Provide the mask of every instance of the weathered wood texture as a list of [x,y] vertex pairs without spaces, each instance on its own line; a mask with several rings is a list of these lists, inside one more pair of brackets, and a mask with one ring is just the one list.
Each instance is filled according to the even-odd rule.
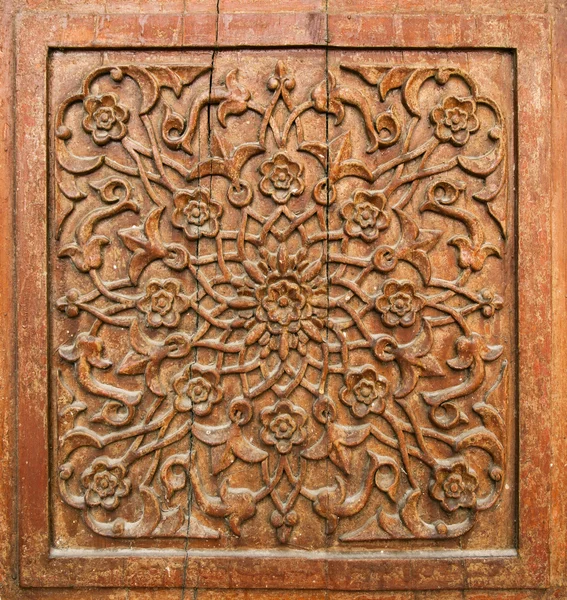
[[8,598],[123,598],[536,599],[566,597],[565,429],[565,186],[565,9],[560,2],[340,2],[128,1],[107,3],[29,0],[4,3],[0,95],[1,168],[2,311],[0,535],[0,596]]

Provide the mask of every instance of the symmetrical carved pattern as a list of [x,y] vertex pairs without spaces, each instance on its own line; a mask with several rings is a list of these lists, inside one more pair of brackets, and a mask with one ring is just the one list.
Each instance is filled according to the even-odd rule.
[[124,65],[98,68],[85,78],[80,92],[63,102],[55,115],[55,285],[56,318],[57,459],[61,497],[82,514],[90,530],[111,537],[186,537],[213,540],[254,534],[265,545],[294,543],[295,537],[317,529],[341,544],[386,539],[457,537],[472,529],[478,512],[492,507],[505,482],[505,420],[492,399],[504,394],[509,338],[498,323],[508,293],[503,276],[508,246],[506,231],[507,136],[500,108],[461,69],[342,64],[313,86],[296,80],[290,66],[275,60],[271,71],[258,74],[264,86],[248,90],[236,68],[211,77],[209,66]]

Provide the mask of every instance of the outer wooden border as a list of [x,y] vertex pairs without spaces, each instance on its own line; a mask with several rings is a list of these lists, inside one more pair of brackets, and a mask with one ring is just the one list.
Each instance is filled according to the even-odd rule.
[[[552,439],[553,451],[551,517],[553,525],[553,534],[550,541],[551,557],[551,577],[553,585],[567,585],[567,504],[564,499],[567,492],[567,420],[565,416],[567,392],[566,354],[567,348],[567,254],[567,213],[565,201],[567,194],[567,155],[564,151],[567,146],[567,127],[560,127],[553,131],[552,140],[552,201],[553,279],[553,329],[552,386],[553,395],[552,406]],[[567,14],[561,14],[555,18],[552,51],[552,115],[563,115],[567,114],[567,63],[563,60],[567,47]]]
[[[408,15],[354,15],[314,13],[259,14],[240,18],[218,18],[213,31],[199,15],[98,15],[28,12],[21,13],[17,26],[16,176],[18,383],[19,516],[20,584],[26,587],[172,587],[205,588],[406,589],[408,580],[414,589],[513,588],[543,588],[549,585],[550,424],[551,408],[551,262],[549,165],[550,161],[550,85],[549,20],[544,15],[415,17]],[[47,347],[46,164],[46,62],[49,47],[178,47],[195,45],[238,46],[288,45],[325,46],[325,38],[333,46],[420,48],[513,48],[517,59],[518,182],[519,430],[519,533],[517,551],[513,555],[437,556],[432,553],[421,558],[348,558],[348,565],[322,553],[300,558],[267,552],[244,557],[218,552],[149,554],[84,552],[71,553],[51,552],[49,543],[48,500]],[[160,568],[165,557],[169,568],[166,573]],[[290,24],[288,39],[280,38]]]

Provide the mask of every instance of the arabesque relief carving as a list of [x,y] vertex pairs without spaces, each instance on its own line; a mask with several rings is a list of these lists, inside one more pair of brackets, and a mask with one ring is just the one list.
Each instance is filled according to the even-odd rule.
[[262,65],[211,70],[209,65],[110,65],[93,70],[54,114],[55,196],[53,258],[56,343],[53,375],[57,409],[56,458],[61,499],[82,514],[87,527],[97,534],[119,538],[184,537],[211,540],[263,535],[266,547],[296,543],[304,531],[319,531],[342,546],[373,540],[458,537],[472,529],[480,512],[491,508],[500,497],[506,474],[505,410],[511,335],[499,324],[512,291],[502,275],[510,243],[506,235],[507,133],[500,109],[462,69],[342,63],[314,83],[303,83],[286,61],[274,60],[270,69],[257,73],[258,88],[245,86],[243,74]]

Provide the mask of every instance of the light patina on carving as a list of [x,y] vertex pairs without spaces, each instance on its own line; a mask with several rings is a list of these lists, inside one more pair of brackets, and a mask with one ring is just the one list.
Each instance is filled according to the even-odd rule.
[[[303,535],[344,546],[390,539],[441,539],[461,536],[473,528],[479,512],[491,508],[502,494],[506,470],[506,392],[514,336],[501,318],[513,301],[513,287],[504,280],[512,245],[507,235],[507,135],[502,111],[461,68],[342,63],[325,68],[317,81],[303,83],[284,60],[274,60],[269,70],[251,61],[229,68],[206,65],[115,64],[94,69],[54,115],[56,197],[53,228],[55,331],[54,386],[57,408],[56,457],[60,498],[81,513],[89,530],[115,538],[188,537],[218,544],[236,538],[264,547],[305,544]],[[242,83],[252,71],[257,87]]]

